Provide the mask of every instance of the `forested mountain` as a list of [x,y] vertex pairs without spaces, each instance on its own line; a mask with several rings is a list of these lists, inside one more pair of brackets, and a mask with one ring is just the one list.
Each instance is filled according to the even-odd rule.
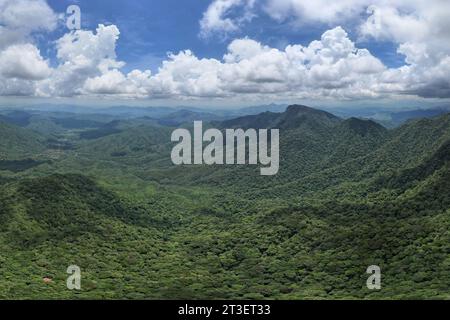
[[27,129],[22,128],[18,126],[0,121],[0,159],[16,160],[16,158],[24,157],[44,150],[45,149],[43,143],[45,139],[37,133]]
[[[280,173],[272,177],[259,176],[258,166],[173,166],[170,160],[172,127],[147,117],[121,118],[117,116],[33,114],[28,123],[0,122],[0,276],[0,298],[42,298],[253,299],[319,299],[328,298],[373,299],[450,298],[450,114],[409,122],[398,128],[389,130],[373,121],[355,118],[343,119],[327,112],[296,105],[281,113],[269,112],[222,121],[215,120],[204,125],[222,128],[280,128]],[[383,273],[383,290],[371,291],[366,288],[366,268],[371,265],[380,265]],[[82,291],[67,291],[65,284],[67,265],[79,265],[82,270]],[[187,122],[195,120],[189,111]],[[176,118],[176,124],[185,122]]]
[[288,107],[286,111],[282,113],[267,112],[260,114],[246,116],[222,122],[220,127],[227,128],[241,128],[246,129],[250,128],[257,129],[265,129],[276,128],[281,130],[298,129],[302,126],[308,126],[312,127],[316,125],[323,126],[332,126],[341,120],[339,118],[327,112],[299,105],[293,105]]

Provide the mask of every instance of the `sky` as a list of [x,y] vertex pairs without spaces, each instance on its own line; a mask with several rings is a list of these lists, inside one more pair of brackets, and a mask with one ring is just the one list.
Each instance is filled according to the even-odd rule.
[[[450,98],[450,0],[315,0],[107,0],[0,0],[0,104],[55,102],[82,102],[92,105],[122,104],[141,105],[215,105],[225,106],[276,103],[302,103],[334,105],[374,105],[409,106],[448,105]],[[81,11],[80,30],[71,30],[66,25],[74,16],[66,8],[76,4]]]

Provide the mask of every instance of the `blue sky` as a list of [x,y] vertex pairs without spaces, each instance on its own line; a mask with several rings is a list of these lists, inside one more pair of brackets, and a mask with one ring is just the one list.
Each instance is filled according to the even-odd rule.
[[[248,37],[275,48],[283,49],[288,44],[292,43],[306,45],[318,38],[330,28],[330,24],[309,25],[305,28],[301,27],[293,28],[288,22],[278,23],[263,15],[253,20],[251,24],[227,37],[218,36],[204,39],[199,36],[200,28],[199,22],[211,2],[207,0],[146,0],[109,0],[106,5],[104,0],[75,1],[71,0],[48,0],[49,5],[58,12],[64,12],[69,5],[77,3],[82,11],[82,28],[92,30],[96,28],[98,24],[115,24],[121,32],[117,47],[118,58],[128,63],[124,70],[151,68],[154,72],[166,58],[168,52],[178,52],[189,48],[199,57],[222,59],[230,40],[236,37]],[[358,41],[361,46],[368,49],[390,67],[397,67],[404,64],[404,55],[398,54],[395,43],[388,41],[375,42],[371,41]],[[358,39],[353,26],[351,22],[345,24],[351,37]],[[59,35],[65,31],[60,29]]]
[[[93,0],[88,1],[77,1],[82,11],[82,28],[92,30],[96,28],[98,24],[114,24],[120,29],[121,34],[117,47],[118,58],[127,62],[127,69],[138,68],[142,69],[149,68],[155,70],[166,57],[168,52],[176,52],[189,48],[201,55],[218,57],[224,52],[225,44],[215,45],[200,40],[198,36],[199,28],[199,21],[208,6],[208,1],[186,1],[168,0],[163,1],[119,0],[109,0],[106,6],[103,0]],[[48,3],[59,12],[63,12],[74,1],[66,0],[52,0]]]
[[[105,6],[105,1],[101,0],[76,1],[82,10],[82,29],[94,30],[98,24],[115,24],[121,32],[120,38],[117,43],[117,54],[119,59],[127,62],[126,70],[150,68],[155,71],[167,56],[167,52],[177,52],[189,48],[201,56],[207,56],[220,57],[224,52],[227,44],[220,42],[212,43],[200,40],[198,36],[199,28],[199,21],[208,6],[208,1],[186,1],[168,0],[163,1],[119,0],[110,0]],[[70,0],[51,0],[47,2],[58,12],[64,12],[66,8],[75,2]]]
[[[100,101],[109,100],[147,104],[252,104],[266,102],[324,101],[327,105],[345,103],[366,104],[384,102],[392,104],[447,104],[450,97],[450,34],[445,32],[450,16],[449,1],[429,0],[425,6],[422,0],[341,0],[331,3],[324,0],[311,1],[303,0],[108,0],[22,0],[19,4],[11,0],[0,0],[4,15],[0,14],[0,37],[0,57],[6,62],[0,63],[0,101],[8,99],[55,99]],[[69,32],[64,23],[66,8],[75,4],[81,8],[81,31]]]

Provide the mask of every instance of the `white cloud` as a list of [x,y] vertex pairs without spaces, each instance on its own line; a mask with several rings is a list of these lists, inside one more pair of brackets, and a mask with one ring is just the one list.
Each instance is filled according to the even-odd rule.
[[99,77],[107,73],[111,70],[123,67],[124,63],[116,60],[116,42],[120,34],[118,28],[113,25],[109,26],[99,25],[96,32],[80,30],[66,34],[56,42],[57,54],[60,63],[58,67],[54,69],[53,78],[40,84],[40,90],[47,96],[71,96],[83,93],[83,86],[87,79],[92,78]]
[[88,78],[84,84],[83,93],[87,94],[102,95],[109,94],[120,95],[124,97],[136,98],[140,97],[143,98],[148,97],[148,93],[150,88],[150,81],[151,73],[149,70],[142,72],[138,70],[134,70],[125,76],[125,75],[116,69],[108,71],[102,75],[92,78]]
[[149,70],[144,71],[134,70],[125,76],[120,70],[126,63],[117,60],[116,51],[116,45],[120,35],[119,29],[114,25],[105,26],[100,24],[95,32],[84,30],[80,30],[66,34],[56,42],[57,54],[60,65],[54,69],[52,78],[38,84],[38,88],[41,94],[47,96],[66,96],[64,97],[87,95],[100,96],[115,95],[132,98],[148,98],[151,74]]
[[92,78],[87,79],[84,85],[85,90],[92,93],[103,94],[118,94],[125,93],[125,89],[126,78],[121,72],[116,69],[109,71],[102,75]]
[[118,28],[114,25],[109,26],[99,25],[95,33],[91,31],[79,30],[65,35],[57,41],[57,55],[60,60],[68,62],[73,62],[83,56],[93,62],[98,62],[105,59],[115,59],[116,55],[115,51],[116,45],[116,41],[118,40],[120,33]]
[[[200,35],[205,38],[209,37],[212,33],[217,33],[224,35],[238,30],[242,24],[251,21],[254,17],[253,10],[256,0],[215,0],[210,5],[203,15],[203,17],[200,22]],[[241,14],[233,18],[229,17],[230,11],[237,8],[241,8]]]
[[387,40],[398,44],[398,53],[405,55],[405,60],[409,65],[403,68],[401,73],[396,73],[400,76],[397,81],[402,83],[405,92],[426,97],[450,97],[450,81],[448,64],[450,53],[450,19],[450,1],[441,0],[419,1],[420,0],[404,1],[399,0],[391,2],[373,5],[368,8],[369,17],[365,23],[360,26],[361,35],[377,40]]
[[[390,41],[398,45],[398,53],[405,55],[406,66],[393,70],[389,70],[388,75],[380,75],[380,79],[389,79],[389,83],[380,83],[376,86],[386,92],[394,91],[398,93],[416,94],[427,97],[432,96],[436,90],[430,90],[434,86],[439,87],[439,96],[450,95],[450,83],[449,76],[445,72],[450,51],[450,0],[353,0],[339,1],[317,0],[263,0],[251,7],[255,14],[265,14],[279,23],[293,23],[293,27],[298,26],[306,27],[319,24],[330,26],[344,24],[356,26],[361,38],[371,41]],[[332,78],[336,70],[332,68],[327,71],[327,50],[334,57],[332,51],[346,55],[346,48],[330,48],[322,50],[322,54],[314,59],[322,59],[323,64],[316,64],[311,73],[319,79]],[[206,29],[211,33],[216,32],[227,33],[227,28],[221,28],[220,22],[224,20],[225,15],[218,15],[215,24],[216,28]],[[245,6],[246,1],[233,1],[231,5],[234,9]],[[331,44],[341,46],[348,46],[350,40],[343,42],[329,39]],[[229,21],[240,21],[236,15],[229,15],[225,17]],[[236,32],[242,25],[234,24],[235,28],[229,31]],[[210,8],[214,8],[219,1],[212,2]],[[379,64],[374,64],[375,69],[379,69]],[[322,38],[322,44],[329,40]],[[370,64],[366,64],[364,68],[370,68]],[[342,62],[338,65],[346,64]]]
[[[57,62],[53,69],[32,42],[32,32],[53,30],[58,16],[41,0],[0,1],[0,52],[0,95],[21,95],[55,97],[69,97],[82,96],[134,98],[203,99],[218,98],[252,100],[303,99],[329,98],[336,99],[352,99],[390,97],[398,94],[450,98],[450,18],[450,3],[439,0],[420,1],[416,0],[354,0],[337,2],[293,0],[217,0],[212,2],[201,21],[201,35],[208,37],[215,33],[224,34],[236,31],[265,9],[270,17],[279,21],[296,21],[300,23],[321,23],[332,26],[320,38],[307,45],[291,44],[282,49],[274,48],[247,37],[230,41],[228,48],[222,59],[198,58],[190,49],[169,55],[154,75],[148,70],[134,70],[126,75],[122,70],[125,63],[117,59],[116,48],[121,31],[114,25],[99,25],[95,31],[83,30],[68,33],[55,42]],[[405,66],[390,69],[366,49],[360,48],[339,25],[350,19],[355,25],[360,37],[373,41],[392,41],[398,45],[398,52],[406,56]],[[30,16],[30,8],[40,13],[40,17]],[[14,13],[11,17],[3,12]]]
[[44,0],[0,0],[0,95],[5,96],[11,95],[24,96],[32,96],[38,94],[36,85],[37,81],[50,77],[52,72],[46,60],[42,57],[37,47],[31,43],[32,40],[31,35],[33,32],[50,31],[56,28],[58,17],[51,9]]
[[340,1],[318,0],[262,0],[258,1],[252,0],[214,0],[204,13],[200,25],[201,29],[200,36],[207,37],[216,34],[224,35],[236,32],[247,23],[252,21],[253,18],[263,13],[267,15],[278,22],[290,21],[293,20],[298,24],[304,25],[310,23],[339,24],[349,19],[354,19],[368,7],[371,3],[378,2],[388,2],[385,0],[346,0]]
[[202,96],[206,97],[213,96],[221,96],[222,94],[219,84],[218,73],[222,66],[221,62],[215,59],[198,59],[189,49],[176,54],[169,54],[169,60],[164,61],[158,73],[153,76],[151,80],[151,86],[150,93],[157,96],[173,96],[177,97],[184,96]]
[[51,74],[51,70],[48,65],[47,61],[42,58],[38,49],[34,46],[30,44],[22,44],[20,45],[14,45],[9,47],[3,51],[0,52],[0,75],[6,78],[15,78],[25,80],[41,80],[46,78]]
[[44,0],[0,0],[0,50],[10,45],[25,41],[30,34],[35,31],[50,31],[56,29],[58,17]]
[[270,50],[270,48],[266,46],[262,46],[261,44],[256,41],[246,38],[244,39],[239,39],[232,41],[228,48],[228,53],[224,57],[225,62],[229,63],[233,63],[241,61],[245,59],[250,59],[262,53]]
[[[199,59],[190,50],[170,55],[168,60],[164,62],[158,73],[145,79],[145,87],[149,97],[176,97],[180,98],[197,97],[209,98],[214,97],[233,97],[241,95],[252,96],[277,94],[301,97],[314,94],[314,89],[322,95],[340,97],[344,96],[357,98],[378,95],[375,91],[370,91],[370,85],[375,80],[373,75],[382,73],[385,69],[382,63],[366,50],[358,50],[343,29],[339,27],[324,33],[321,40],[312,42],[307,48],[300,45],[288,46],[284,51],[268,47],[248,38],[235,40],[231,42],[222,61],[214,59]],[[115,73],[113,82],[118,89],[134,88],[128,84],[130,78]],[[103,77],[94,80],[100,88],[106,88],[102,83],[107,79]],[[113,92],[116,90],[108,87],[104,91]],[[88,82],[92,92],[93,83]],[[127,94],[133,92],[128,89]]]
[[0,77],[0,96],[36,96],[36,90],[35,83],[29,81],[25,81],[17,78],[7,79]]
[[265,0],[263,3],[263,9],[269,16],[279,21],[289,19],[293,17],[303,22],[303,24],[307,22],[340,23],[349,18],[355,18],[369,1],[367,0],[350,0],[340,1],[318,0],[311,1],[305,0]]

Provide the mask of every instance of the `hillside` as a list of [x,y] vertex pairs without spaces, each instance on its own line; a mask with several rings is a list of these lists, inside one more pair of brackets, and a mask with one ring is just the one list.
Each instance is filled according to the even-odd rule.
[[3,122],[0,119],[0,160],[17,160],[28,156],[29,157],[44,150],[45,149],[44,142],[44,138],[37,133],[27,129]]
[[219,125],[223,128],[239,128],[246,129],[250,128],[257,129],[265,129],[276,128],[281,130],[298,129],[304,126],[314,127],[316,125],[332,126],[341,121],[339,118],[327,112],[299,105],[292,105],[287,108],[285,112],[281,113],[266,112],[261,114],[245,116],[230,120],[224,121]]
[[[159,125],[153,118],[139,118],[107,121],[92,129],[99,115],[69,115],[59,120],[58,133],[51,134],[53,141],[30,130],[9,124],[0,124],[1,146],[9,159],[34,158],[47,149],[52,141],[59,155],[44,165],[27,167],[25,162],[20,171],[0,172],[0,278],[0,298],[151,299],[393,299],[434,298],[449,299],[450,187],[450,115],[413,121],[391,131],[372,121],[355,118],[343,119],[326,112],[302,106],[292,106],[282,113],[269,112],[204,125],[225,128],[280,128],[280,173],[273,177],[261,177],[256,167],[216,166],[173,166],[170,161],[172,128]],[[365,269],[374,263],[383,268],[383,291],[373,292],[365,289]],[[77,263],[83,270],[82,291],[77,293],[65,289],[66,267]],[[43,284],[43,277],[51,278],[53,283]],[[106,132],[104,128],[115,128],[116,132]]]
[[[0,261],[1,265],[0,274],[3,280],[0,284],[0,298],[85,298],[94,296],[108,298],[150,298],[137,288],[145,283],[150,291],[155,286],[154,281],[158,279],[157,270],[164,267],[164,244],[162,231],[155,227],[161,224],[137,206],[133,206],[121,200],[115,195],[100,187],[86,177],[74,175],[58,175],[39,179],[25,180],[17,184],[9,184],[2,189],[0,201],[0,244],[1,248]],[[84,292],[80,294],[73,293],[65,288],[65,270],[68,263],[77,263],[85,269]],[[156,260],[151,264],[154,276],[147,275],[145,279],[139,275],[141,266],[147,259]],[[52,285],[44,285],[42,281],[43,277],[49,277],[53,279]],[[126,288],[118,289],[118,281],[124,281],[128,279]]]

